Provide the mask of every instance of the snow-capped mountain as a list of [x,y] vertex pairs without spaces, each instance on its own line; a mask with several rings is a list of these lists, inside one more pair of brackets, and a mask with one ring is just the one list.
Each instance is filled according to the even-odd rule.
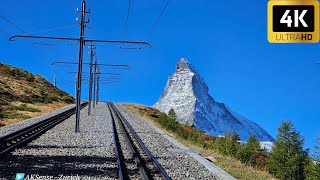
[[214,136],[225,134],[228,130],[235,131],[239,134],[242,141],[246,141],[251,134],[255,135],[260,141],[273,141],[274,139],[263,129],[259,125],[234,112],[224,104],[215,101],[208,92],[208,88],[204,80],[192,64],[190,64],[187,60],[182,58],[176,65],[176,71],[168,80],[163,93],[158,101],[158,102],[153,106],[161,111],[168,113],[168,112],[172,107],[177,114],[179,122],[185,124],[196,127],[202,131]]

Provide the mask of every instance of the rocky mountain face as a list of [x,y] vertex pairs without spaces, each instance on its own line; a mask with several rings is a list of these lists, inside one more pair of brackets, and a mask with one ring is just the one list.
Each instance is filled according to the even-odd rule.
[[208,88],[204,80],[192,64],[190,64],[187,60],[182,58],[177,64],[175,73],[168,79],[165,89],[157,103],[153,106],[161,111],[168,113],[168,111],[173,108],[177,114],[179,122],[185,124],[195,127],[208,134],[217,136],[225,134],[228,130],[235,131],[239,134],[242,141],[246,141],[251,134],[255,135],[260,141],[272,141],[275,139],[257,124],[234,112],[223,103],[216,102],[208,92]]

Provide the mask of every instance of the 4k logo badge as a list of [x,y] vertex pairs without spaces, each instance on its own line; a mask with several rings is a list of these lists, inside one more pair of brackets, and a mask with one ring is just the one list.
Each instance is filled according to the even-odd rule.
[[296,1],[290,0],[272,0],[268,2],[268,41],[272,43],[315,43],[319,41],[319,2],[315,0]]

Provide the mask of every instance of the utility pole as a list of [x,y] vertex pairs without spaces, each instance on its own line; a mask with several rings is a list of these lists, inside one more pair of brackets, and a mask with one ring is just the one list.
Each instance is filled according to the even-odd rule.
[[96,97],[97,95],[96,100],[96,104],[98,104],[99,98],[99,87],[100,81],[100,77],[98,74],[97,81],[97,88]]
[[74,83],[75,87],[75,99],[77,95],[76,96],[77,92],[77,77],[78,75],[76,73],[75,80],[75,85]]
[[88,110],[88,114],[89,116],[91,112],[91,108],[92,94],[92,79],[93,81],[92,77],[93,79],[92,75],[93,77],[92,69],[93,63],[94,51],[93,53],[94,49],[94,45],[92,41],[91,45],[90,54],[90,70],[89,75],[90,73],[89,84],[89,99]]
[[15,35],[9,38],[9,41],[13,41],[18,38],[22,38],[43,39],[59,40],[66,41],[75,41],[79,42],[80,46],[79,53],[78,70],[76,86],[76,121],[75,132],[80,132],[80,112],[81,106],[80,108],[81,102],[81,80],[82,76],[83,54],[83,46],[84,46],[86,42],[104,43],[108,43],[127,44],[146,45],[150,48],[153,47],[149,43],[141,41],[134,41],[112,40],[90,39],[85,39],[84,34],[85,23],[87,23],[85,20],[85,16],[87,12],[86,9],[86,4],[85,0],[82,0],[81,16],[80,31],[80,38],[66,37],[55,37],[43,36],[21,35]]
[[78,75],[77,80],[76,103],[76,123],[75,132],[80,132],[80,119],[81,101],[81,86],[82,70],[83,52],[83,47],[85,42],[84,39],[85,18],[86,12],[86,4],[85,0],[83,0],[82,3],[81,19],[80,28],[80,39],[79,43],[80,45],[79,50]]
[[56,88],[56,75],[54,73],[54,85]]
[[100,74],[99,75],[100,71],[100,67],[98,66],[97,65],[97,69],[96,84],[96,95],[95,93],[96,99],[95,97],[96,101],[94,102],[97,106],[98,103],[99,95],[99,88]]
[[95,108],[96,95],[96,91],[97,79],[97,60],[95,60],[94,67],[94,89],[93,104],[93,108]]

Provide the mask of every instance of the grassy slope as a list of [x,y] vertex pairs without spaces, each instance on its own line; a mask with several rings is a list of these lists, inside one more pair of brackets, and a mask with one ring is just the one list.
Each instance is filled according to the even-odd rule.
[[55,87],[45,79],[38,75],[34,75],[26,71],[0,62],[0,127],[6,125],[17,122],[24,119],[37,116],[54,110],[62,107],[75,101],[70,95],[63,91]]
[[[126,107],[134,113],[145,119],[149,121],[173,137],[177,139],[183,144],[193,149],[199,150],[202,156],[208,157],[209,156],[214,157],[215,161],[214,163],[229,173],[233,176],[238,179],[250,180],[255,179],[255,180],[276,179],[271,175],[265,171],[254,168],[243,164],[235,158],[222,155],[210,149],[205,149],[199,146],[193,142],[182,139],[177,136],[176,132],[169,132],[165,130],[162,126],[157,120],[161,112],[156,109],[144,106],[132,104],[125,104],[125,108]],[[185,126],[184,128],[186,132],[195,133],[200,133],[197,129],[190,127]],[[202,134],[209,143],[215,138],[206,134],[202,133]]]

